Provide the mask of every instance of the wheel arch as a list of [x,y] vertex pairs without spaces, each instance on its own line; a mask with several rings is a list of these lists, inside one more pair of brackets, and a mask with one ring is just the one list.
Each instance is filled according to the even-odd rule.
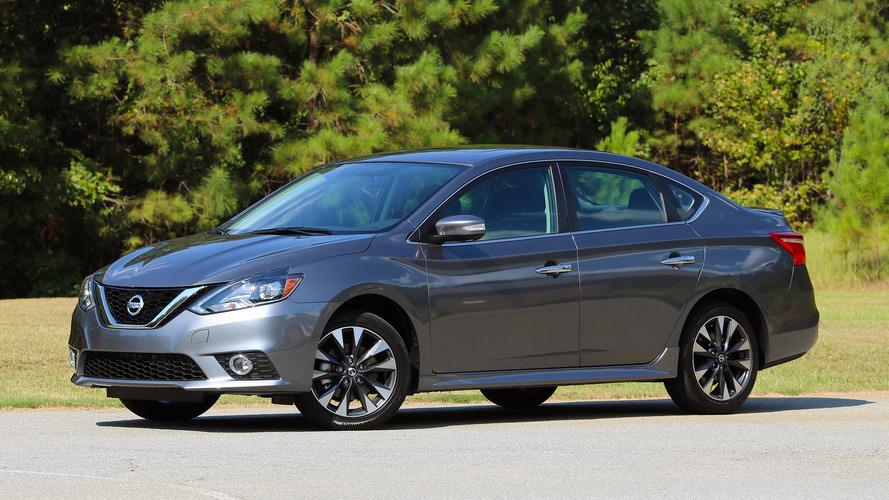
[[416,330],[406,311],[396,302],[390,298],[381,295],[371,294],[365,294],[350,298],[337,308],[330,317],[328,324],[342,312],[350,310],[358,310],[368,312],[379,316],[395,328],[407,346],[411,362],[411,378],[408,390],[409,394],[415,392],[419,382],[419,350]]
[[768,344],[768,339],[766,323],[762,310],[755,300],[749,295],[740,290],[728,288],[724,288],[710,291],[699,299],[686,317],[682,331],[684,332],[687,325],[695,316],[698,310],[713,302],[722,302],[727,303],[741,310],[753,326],[758,346],[759,361],[757,369],[761,370],[764,366]]

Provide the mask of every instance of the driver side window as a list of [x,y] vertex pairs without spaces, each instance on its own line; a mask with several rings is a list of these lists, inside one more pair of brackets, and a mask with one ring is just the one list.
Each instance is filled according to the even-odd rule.
[[534,167],[509,171],[483,180],[472,187],[445,209],[445,215],[472,215],[482,218],[486,225],[486,234],[481,240],[502,239],[556,233],[558,229],[552,173],[549,167]]

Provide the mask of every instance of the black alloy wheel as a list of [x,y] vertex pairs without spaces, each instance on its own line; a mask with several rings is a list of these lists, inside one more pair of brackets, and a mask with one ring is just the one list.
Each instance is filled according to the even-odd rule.
[[689,320],[683,333],[680,355],[678,377],[665,382],[666,389],[676,404],[689,412],[708,414],[730,413],[738,409],[748,397],[755,383],[759,358],[755,334],[751,324],[743,312],[733,306],[723,303],[710,303],[698,309]]

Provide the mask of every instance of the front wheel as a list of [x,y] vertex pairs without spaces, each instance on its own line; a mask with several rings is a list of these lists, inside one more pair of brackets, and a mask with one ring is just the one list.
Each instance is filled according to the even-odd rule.
[[496,389],[482,389],[480,392],[491,402],[502,407],[509,408],[532,408],[537,406],[549,399],[556,390],[555,386],[549,387],[532,387],[518,388]]
[[295,404],[304,416],[318,425],[331,429],[365,429],[379,425],[392,417],[402,404],[406,395],[410,376],[410,365],[407,347],[398,332],[387,322],[378,316],[368,312],[353,311],[340,315],[332,321],[317,345],[315,358],[311,392],[297,395]]
[[219,394],[205,394],[202,402],[187,402],[143,400],[121,398],[120,401],[125,407],[135,414],[143,418],[154,421],[183,421],[192,419],[202,414],[212,407],[219,398]]
[[687,324],[682,337],[678,374],[677,378],[665,381],[666,389],[675,403],[682,408],[693,413],[714,414],[730,413],[736,410],[745,402],[755,383],[759,356],[754,331],[748,319],[739,309],[725,303],[712,303],[698,310]]

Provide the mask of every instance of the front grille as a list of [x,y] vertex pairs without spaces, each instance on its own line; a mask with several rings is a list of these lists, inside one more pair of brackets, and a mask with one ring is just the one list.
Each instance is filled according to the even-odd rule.
[[[144,289],[118,288],[103,286],[104,296],[111,322],[119,325],[144,326],[150,323],[177,297],[183,292],[184,288],[160,289]],[[127,304],[137,297],[141,298],[142,307],[136,314],[132,314]]]
[[84,376],[94,378],[128,380],[159,381],[187,381],[206,380],[206,376],[191,357],[180,354],[155,354],[133,353],[98,352],[85,352]]
[[[237,352],[214,355],[222,368],[233,378],[239,380],[272,380],[281,379],[275,368],[266,354],[260,351],[251,351],[249,352]],[[247,375],[239,375],[232,371],[228,361],[236,354],[242,354],[248,357],[254,364],[253,370]]]

